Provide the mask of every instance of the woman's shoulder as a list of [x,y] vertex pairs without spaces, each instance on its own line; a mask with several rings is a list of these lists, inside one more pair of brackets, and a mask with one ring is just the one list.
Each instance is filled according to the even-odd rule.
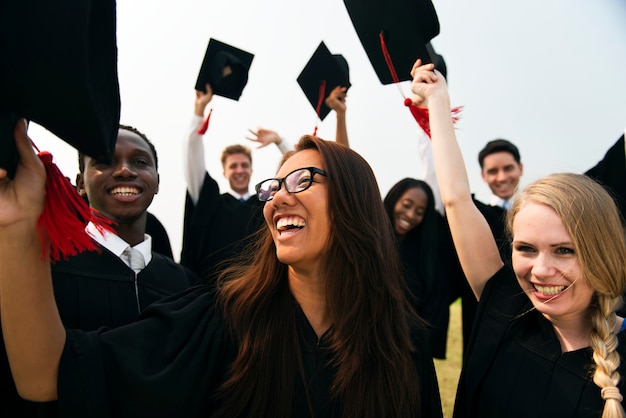
[[215,318],[221,316],[216,302],[217,298],[217,291],[215,286],[210,284],[199,284],[186,289],[164,298],[150,305],[142,311],[138,319],[140,320],[152,317],[169,317],[173,318],[180,317],[184,320],[191,320],[195,317]]

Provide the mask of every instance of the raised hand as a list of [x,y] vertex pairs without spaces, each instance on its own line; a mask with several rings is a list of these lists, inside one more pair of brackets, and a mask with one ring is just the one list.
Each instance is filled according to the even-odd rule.
[[194,111],[196,115],[203,117],[205,109],[208,104],[212,99],[213,95],[212,88],[208,82],[205,87],[206,91],[205,92],[196,90],[196,97],[194,105]]
[[338,113],[345,113],[346,109],[347,88],[345,87],[337,86],[332,90],[330,94],[325,100],[325,104],[331,109]]
[[43,163],[37,155],[26,132],[26,121],[22,119],[18,121],[14,129],[14,136],[20,158],[14,178],[10,180],[6,170],[0,168],[0,227],[7,227],[26,222],[34,224],[43,210],[45,198],[45,187],[46,173]]
[[427,106],[427,99],[433,94],[443,94],[447,95],[447,86],[444,77],[437,71],[432,63],[422,65],[421,61],[419,58],[414,64],[410,73],[413,78],[411,85],[411,90],[413,94],[412,100],[414,105],[423,106]]
[[246,136],[246,139],[259,144],[258,148],[262,148],[272,143],[279,144],[282,142],[282,138],[278,134],[276,131],[271,130],[263,128],[257,128],[257,130],[255,131],[251,129],[247,130],[250,132],[251,136]]

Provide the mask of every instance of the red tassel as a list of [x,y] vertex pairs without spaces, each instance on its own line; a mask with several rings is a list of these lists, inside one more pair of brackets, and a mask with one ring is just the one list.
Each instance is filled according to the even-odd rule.
[[[429,124],[429,112],[427,107],[418,106],[413,104],[412,100],[409,98],[404,98],[404,105],[408,107],[420,127],[430,139],[431,135]],[[452,119],[455,124],[460,118],[459,114],[463,107],[459,106],[451,109]]]
[[405,106],[409,107],[410,112],[414,117],[418,124],[430,139],[429,116],[428,108],[414,105],[410,98],[405,98],[404,102]]
[[326,96],[325,92],[326,90],[326,80],[321,80],[320,83],[318,93],[318,101],[315,109],[317,118],[316,117],[316,122],[312,136],[317,136],[318,127],[318,123],[316,123],[320,120],[321,108],[323,103]]
[[[47,248],[52,263],[84,251],[98,250],[98,247],[85,230],[85,227],[89,221],[93,222],[99,230],[113,231],[113,221],[105,217],[96,211],[91,209],[70,182],[53,162],[52,154],[44,151],[37,154],[44,164],[46,171],[46,186],[45,207],[37,222],[42,248],[42,259],[46,256]],[[45,245],[47,239],[49,246]]]
[[205,134],[208,128],[210,119],[212,113],[212,109],[211,108],[208,114],[208,115],[201,126],[198,130],[197,132],[200,136],[201,135]]
[[[400,80],[396,73],[395,68],[384,39],[382,31],[379,35],[379,39],[381,44],[381,49],[392,78],[394,82],[398,87],[402,96],[404,97],[404,105],[408,107],[418,124],[430,139],[429,114],[427,108],[414,105],[411,99],[405,97],[399,84]],[[463,107],[459,106],[451,109],[453,123],[456,123],[460,118],[459,114]]]

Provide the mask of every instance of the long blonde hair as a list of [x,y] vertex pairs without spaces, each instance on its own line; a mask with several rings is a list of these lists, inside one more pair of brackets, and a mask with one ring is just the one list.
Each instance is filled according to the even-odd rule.
[[621,404],[622,395],[617,387],[621,377],[618,371],[620,357],[617,351],[618,339],[615,331],[617,319],[615,311],[622,301],[622,294],[626,285],[626,241],[623,221],[611,196],[597,183],[585,175],[566,173],[558,173],[543,178],[527,186],[517,199],[508,214],[508,228],[511,232],[514,218],[521,208],[529,201],[546,205],[554,210],[561,219],[572,240],[584,276],[594,290],[594,296],[589,311],[592,325],[591,344],[595,366],[593,374],[593,382],[600,388],[605,404],[602,417],[607,418],[626,416]]

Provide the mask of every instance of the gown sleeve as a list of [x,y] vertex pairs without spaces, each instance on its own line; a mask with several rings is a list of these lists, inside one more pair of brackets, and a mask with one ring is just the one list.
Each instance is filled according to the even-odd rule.
[[60,364],[58,387],[60,417],[112,418],[137,417],[208,417],[217,405],[213,395],[215,390],[223,381],[227,366],[234,358],[236,351],[220,317],[216,312],[214,302],[214,293],[209,286],[198,286],[153,304],[145,310],[137,321],[126,326],[109,330],[104,328],[90,333],[71,329],[67,334],[67,340]]

